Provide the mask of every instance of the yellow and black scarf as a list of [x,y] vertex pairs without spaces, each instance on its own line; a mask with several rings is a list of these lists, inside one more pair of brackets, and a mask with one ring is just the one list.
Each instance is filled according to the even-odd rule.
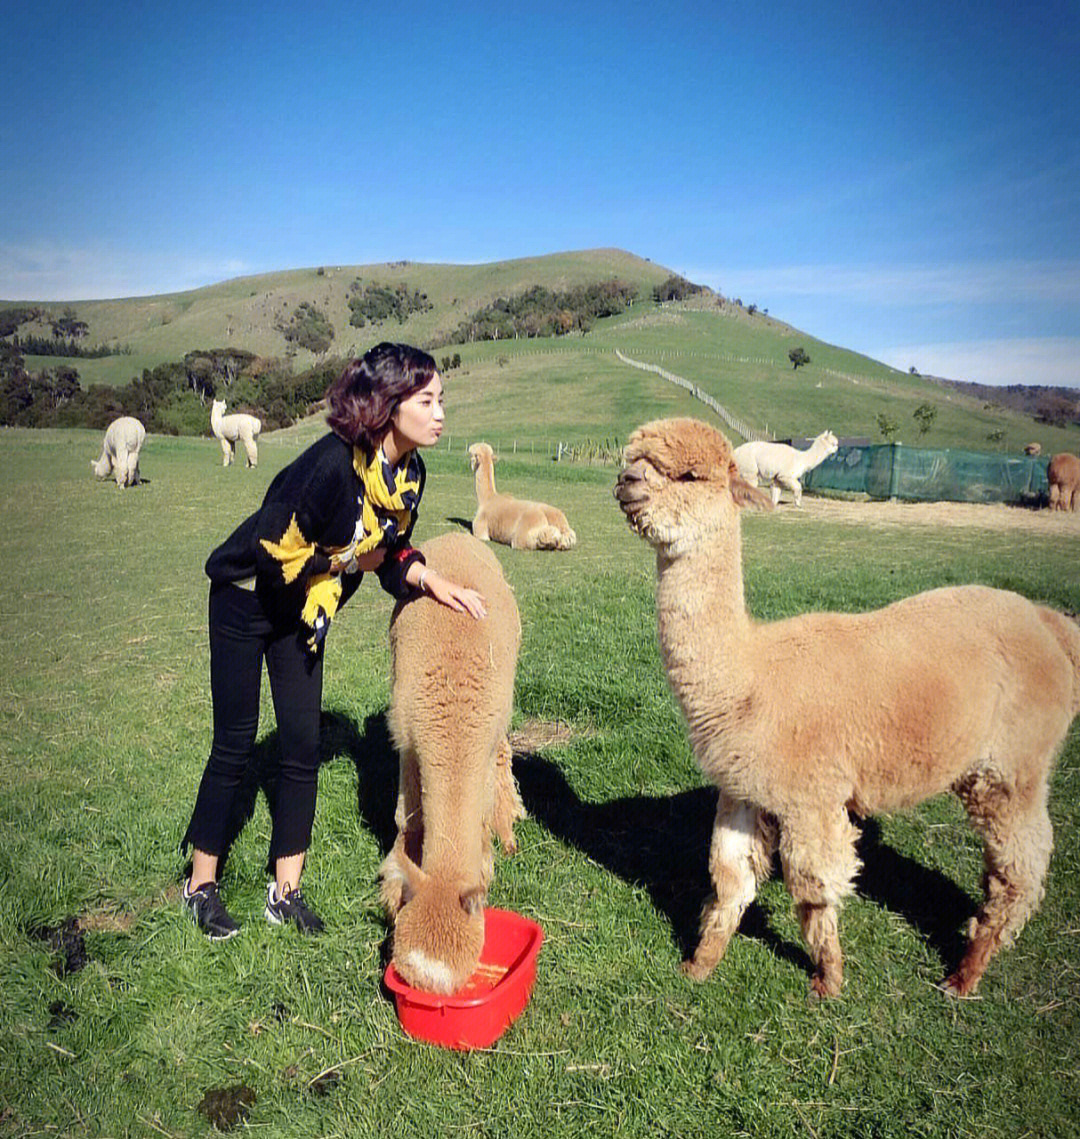
[[354,573],[358,571],[357,557],[383,545],[388,546],[409,527],[413,513],[419,502],[421,486],[420,462],[415,450],[409,452],[404,461],[396,467],[389,463],[380,446],[369,461],[360,447],[354,447],[353,466],[360,480],[357,521],[353,540],[348,546],[331,550],[332,569],[330,573],[316,575],[309,584],[301,619],[314,630],[310,643],[315,650],[324,638],[330,621],[336,613],[342,592],[340,573]]

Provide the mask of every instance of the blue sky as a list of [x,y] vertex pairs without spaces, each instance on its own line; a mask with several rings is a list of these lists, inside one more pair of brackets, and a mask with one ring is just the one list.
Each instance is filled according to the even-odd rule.
[[725,3],[369,3],[328,0],[180,4],[43,0],[8,7],[0,85],[0,298],[32,300],[83,299],[177,291],[245,274],[305,266],[389,261],[481,262],[608,245],[629,250],[762,308],[813,335],[903,367],[980,382],[1080,383],[1080,3],[1069,2]]

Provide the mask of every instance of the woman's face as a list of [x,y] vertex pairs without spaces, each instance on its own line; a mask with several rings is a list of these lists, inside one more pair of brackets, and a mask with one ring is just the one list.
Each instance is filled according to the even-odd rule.
[[436,371],[426,386],[418,390],[399,404],[392,417],[391,422],[402,450],[434,445],[442,434],[444,419],[442,400],[443,391],[441,378]]

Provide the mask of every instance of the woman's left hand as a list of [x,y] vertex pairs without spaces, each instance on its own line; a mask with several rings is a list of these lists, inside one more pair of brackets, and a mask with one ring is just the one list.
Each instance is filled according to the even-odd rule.
[[487,616],[486,599],[477,591],[467,587],[457,585],[444,578],[435,571],[428,569],[423,574],[423,590],[439,603],[459,612],[465,612],[478,619]]

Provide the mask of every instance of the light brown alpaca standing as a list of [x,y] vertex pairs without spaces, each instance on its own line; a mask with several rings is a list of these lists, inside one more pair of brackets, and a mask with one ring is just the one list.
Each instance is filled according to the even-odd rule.
[[394,923],[393,964],[412,987],[447,993],[457,991],[476,969],[484,941],[483,905],[494,870],[491,842],[493,829],[507,853],[516,851],[512,824],[525,815],[512,773],[508,734],[521,625],[515,600],[493,552],[468,534],[454,532],[422,544],[427,564],[451,580],[484,594],[488,616],[478,620],[452,610],[425,596],[397,603],[390,625],[394,677],[388,724],[400,756],[397,838],[380,871],[382,901]]
[[1080,458],[1070,453],[1065,452],[1053,455],[1048,465],[1047,476],[1049,488],[1050,508],[1063,511],[1080,511]]
[[491,447],[485,443],[476,443],[469,447],[470,464],[475,473],[475,485],[478,508],[472,523],[472,534],[483,541],[491,540],[519,549],[534,549],[569,550],[576,544],[576,536],[562,511],[542,503],[518,499],[496,492],[494,473],[495,458]]
[[1063,615],[1005,591],[976,586],[936,589],[866,613],[812,613],[772,623],[759,624],[745,611],[739,507],[769,505],[739,474],[728,441],[717,430],[695,420],[665,420],[644,425],[631,436],[615,491],[630,526],[656,549],[659,637],[668,678],[684,712],[697,762],[720,791],[710,855],[714,895],[703,910],[700,943],[685,969],[693,979],[704,980],[718,963],[778,849],[814,966],[813,989],[822,996],[838,994],[843,976],[837,911],[859,868],[849,811],[864,815],[907,808],[948,789],[957,794],[985,843],[985,895],[961,963],[945,984],[959,996],[974,991],[994,952],[1014,938],[1041,900],[1053,840],[1047,805],[1049,773],[1080,703],[1080,627]]

